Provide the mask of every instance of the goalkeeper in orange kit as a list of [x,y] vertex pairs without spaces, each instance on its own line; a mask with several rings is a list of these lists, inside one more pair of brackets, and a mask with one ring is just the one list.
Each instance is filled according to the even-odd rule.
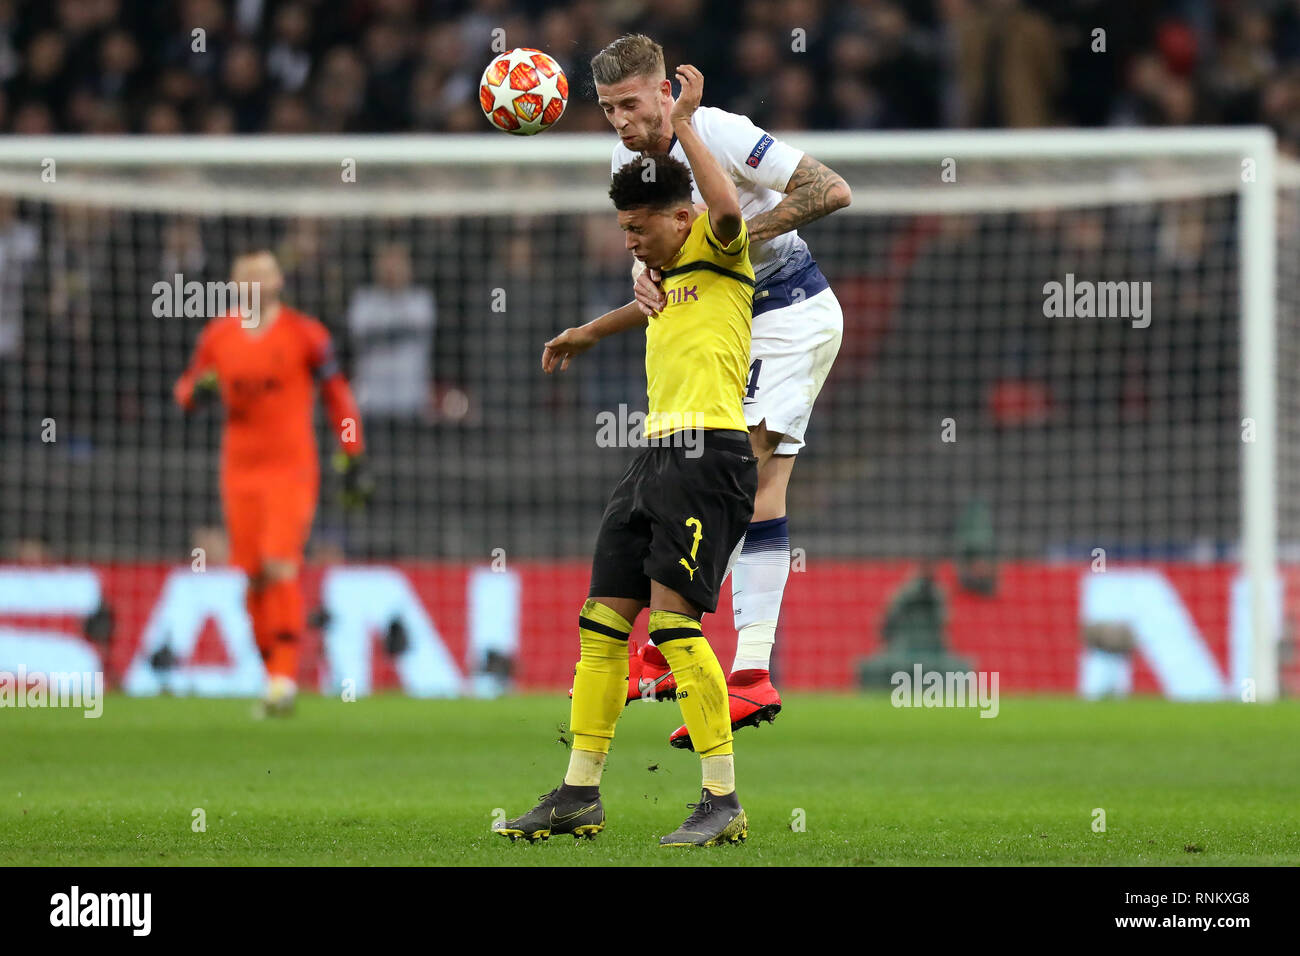
[[363,504],[373,490],[362,460],[364,447],[359,413],[348,383],[337,365],[328,332],[319,321],[280,303],[284,279],[274,255],[264,250],[237,257],[232,272],[232,281],[256,290],[253,313],[245,317],[237,310],[211,320],[202,332],[189,365],[174,387],[175,400],[188,413],[202,392],[218,389],[225,412],[221,456],[221,496],[233,563],[247,574],[246,605],[268,676],[263,712],[272,716],[291,713],[296,692],[299,648],[305,620],[299,580],[303,551],[311,529],[318,496],[319,470],[313,420],[316,383],[320,385],[331,425],[340,439],[345,505]]

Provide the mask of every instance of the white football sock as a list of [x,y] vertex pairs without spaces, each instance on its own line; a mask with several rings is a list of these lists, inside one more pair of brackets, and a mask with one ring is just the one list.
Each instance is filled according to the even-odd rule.
[[744,539],[743,547],[733,571],[733,609],[738,641],[732,672],[750,669],[770,669],[770,661],[782,600],[790,569],[790,552],[786,518],[752,523]]

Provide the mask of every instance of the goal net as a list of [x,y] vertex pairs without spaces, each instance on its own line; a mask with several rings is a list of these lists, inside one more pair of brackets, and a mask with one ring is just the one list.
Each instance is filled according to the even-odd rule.
[[[206,283],[224,283],[236,253],[269,247],[287,274],[286,301],[327,324],[358,397],[378,493],[363,514],[342,511],[327,466],[303,583],[314,617],[305,680],[330,690],[356,671],[363,691],[397,685],[419,694],[567,687],[575,654],[574,627],[604,500],[634,451],[645,394],[642,336],[610,338],[555,377],[540,371],[542,342],[629,300],[631,264],[607,196],[609,137],[212,138],[179,141],[30,138],[0,145],[0,657],[37,654],[43,638],[78,639],[128,691],[240,692],[254,669],[223,547],[217,477],[219,411],[182,416],[169,394],[212,307]],[[843,347],[815,409],[789,492],[792,564],[773,665],[782,688],[889,688],[900,671],[996,673],[1000,689],[1103,696],[1148,691],[1184,699],[1269,698],[1296,685],[1292,630],[1300,540],[1300,437],[1293,413],[1300,356],[1300,179],[1261,130],[1202,130],[874,135],[792,134],[789,141],[837,169],[853,188],[853,205],[801,230],[845,311]],[[727,667],[735,640],[727,596],[705,628]],[[322,462],[335,443],[321,422]]]

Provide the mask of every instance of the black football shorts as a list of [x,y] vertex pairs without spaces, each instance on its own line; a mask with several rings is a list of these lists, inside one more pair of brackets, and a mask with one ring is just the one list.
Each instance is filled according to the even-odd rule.
[[729,557],[752,519],[758,480],[756,463],[746,431],[704,429],[683,440],[682,433],[662,439],[662,445],[647,447],[633,460],[614,489],[605,508],[595,548],[589,597],[624,597],[649,602],[651,579],[672,589],[703,611],[715,612]]

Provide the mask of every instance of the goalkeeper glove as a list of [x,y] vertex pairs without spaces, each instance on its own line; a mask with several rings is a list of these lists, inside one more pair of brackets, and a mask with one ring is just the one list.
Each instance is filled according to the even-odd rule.
[[341,494],[341,498],[344,508],[348,510],[357,510],[363,508],[374,494],[375,484],[362,455],[349,455],[344,452],[338,452],[334,457],[334,468],[342,477],[343,486]]
[[174,396],[185,412],[189,413],[209,404],[219,398],[220,388],[218,376],[216,370],[208,370],[194,382],[188,395],[183,394],[183,380],[175,385]]

